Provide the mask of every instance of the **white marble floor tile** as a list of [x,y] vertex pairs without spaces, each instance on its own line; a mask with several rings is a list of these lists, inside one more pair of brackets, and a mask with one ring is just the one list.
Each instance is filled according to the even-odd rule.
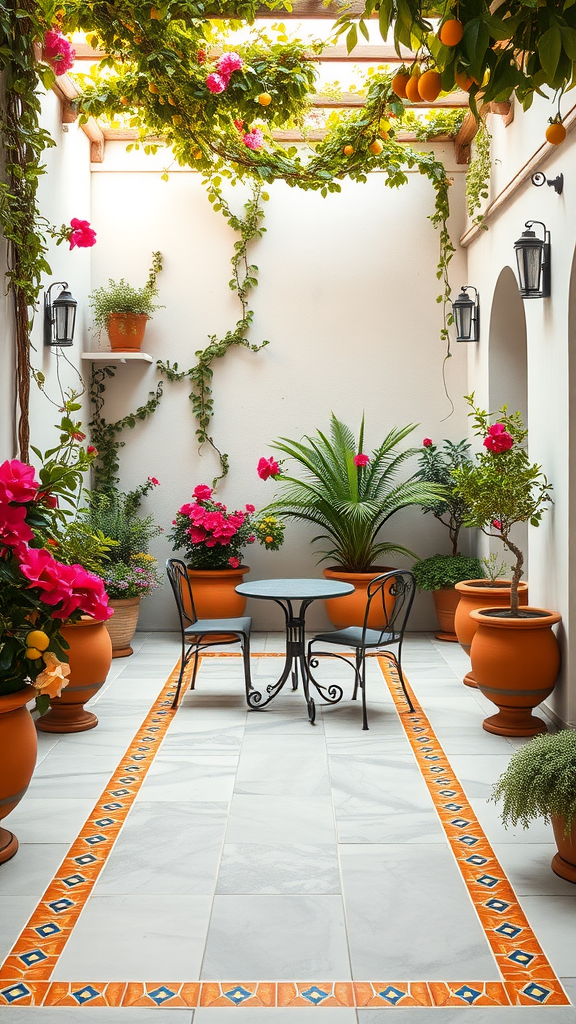
[[[576,1010],[572,1007],[537,1007],[455,1007],[404,1009],[398,1008],[401,1024],[573,1024],[576,1019]],[[359,1024],[390,1024],[390,1010],[385,1009],[361,1009],[357,1011]]]
[[43,844],[21,843],[16,856],[0,866],[0,896],[20,896],[28,897],[35,894],[38,902],[68,851],[68,844]]
[[87,754],[80,761],[72,756],[60,751],[60,744],[56,752],[45,758],[34,774],[29,790],[31,796],[53,798],[55,793],[66,799],[79,799],[90,798],[94,800],[101,794],[115,767],[114,758],[105,755]]
[[318,978],[324,980],[345,980],[351,977],[341,896],[331,895],[221,895],[215,897],[202,970],[202,979],[248,978],[252,980]]
[[83,1005],[79,1016],[79,1007],[6,1007],[2,1006],[2,1024],[80,1024],[142,1024],[192,1024],[194,1013],[193,1009],[171,1008],[139,1008],[126,1007],[122,1008],[90,1007]]
[[287,797],[235,794],[232,801],[226,837],[226,843],[239,844],[254,843],[259,845],[274,844],[323,844],[335,842],[335,827],[331,800],[316,797],[303,800],[298,797]]
[[161,751],[151,766],[142,787],[141,796],[145,801],[208,801],[212,802],[229,801],[232,797],[238,761],[238,757],[234,755],[193,754],[188,757],[165,757]]
[[288,893],[309,894],[339,894],[341,890],[337,852],[334,844],[271,844],[261,845],[252,844],[227,844],[224,848],[218,877],[217,894],[281,894]]
[[2,824],[15,833],[22,844],[44,844],[49,843],[72,844],[91,811],[95,802],[91,799],[67,799],[55,797],[35,798],[29,792],[12,813],[3,820]]
[[53,980],[84,981],[89,978],[105,981],[168,979],[172,981],[190,981],[198,979],[209,921],[212,899],[208,896],[95,896],[88,902],[54,970]]
[[505,827],[500,817],[501,803],[497,805],[492,802],[482,798],[469,798],[472,807],[487,837],[492,844],[517,844],[519,850],[523,850],[525,844],[550,844],[554,842],[552,826],[541,819],[533,820],[527,829],[523,829],[521,825]]
[[[38,902],[38,895],[33,891],[29,893],[20,893],[16,895],[0,895],[0,963],[8,955],[17,937],[26,925]],[[5,1006],[0,1009],[0,1020],[4,1021]]]
[[[518,896],[557,896],[576,897],[576,885],[558,876],[552,871],[551,862],[558,849],[554,841],[547,844],[542,843],[530,844],[526,842],[520,843],[494,844],[494,851],[515,891]],[[576,932],[576,915],[573,926]],[[576,958],[573,968],[576,974]],[[573,905],[576,913],[576,901]]]
[[322,735],[310,729],[309,733],[299,737],[298,744],[294,743],[293,737],[280,735],[273,738],[257,735],[252,736],[250,743],[245,743],[240,757],[234,793],[241,794],[292,796],[303,799],[320,796],[330,799],[330,783],[325,743]]
[[[243,1008],[240,1022],[234,1007],[197,1008],[194,1019],[195,1024],[226,1024],[231,1021],[235,1024],[307,1024],[312,1024],[309,1018],[310,1012],[307,1007],[249,1008]],[[317,1024],[356,1024],[357,1020],[356,1010],[352,1008],[327,1007],[322,1010],[322,1016],[318,1019],[318,1013],[314,1020]]]
[[[570,977],[574,974],[576,961],[576,886],[572,885],[574,895],[530,896],[520,897],[520,904],[526,915],[554,969],[558,975]],[[576,1021],[576,1008],[574,1012]]]

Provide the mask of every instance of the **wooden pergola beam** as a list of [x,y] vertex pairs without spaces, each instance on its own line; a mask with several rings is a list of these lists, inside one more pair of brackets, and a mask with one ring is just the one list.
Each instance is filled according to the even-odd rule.
[[[326,129],[315,129],[305,133],[292,129],[278,130],[272,130],[272,136],[274,140],[282,143],[315,142],[323,141],[327,134]],[[122,141],[129,142],[138,140],[140,136],[137,129],[128,129],[104,127],[103,132],[105,141]],[[412,143],[418,141],[415,132],[396,132],[395,140]],[[452,141],[455,136],[446,134],[436,136],[430,141],[437,142]],[[161,143],[165,140],[160,136],[147,136],[146,141],[155,144]]]
[[[455,109],[469,107],[468,93],[457,91],[439,98],[432,102],[424,101],[416,103],[405,102],[404,106],[408,109]],[[319,94],[313,97],[311,106],[323,108],[361,108],[365,106],[365,98],[354,93],[344,93],[339,97],[330,97]]]
[[[78,111],[74,102],[79,93],[75,84],[66,74],[57,78],[52,88],[61,101],[62,115],[62,124],[74,123],[78,116]],[[93,117],[89,117],[87,121],[79,126],[91,142],[90,148],[91,162],[102,163],[104,159],[105,138],[101,127]]]
[[[345,44],[326,46],[320,54],[310,51],[303,56],[305,60],[321,63],[339,62],[348,63],[392,64],[409,63],[413,60],[414,54],[403,46],[399,56],[393,46],[384,44],[368,44],[358,45],[349,55]],[[76,61],[95,61],[100,60],[107,56],[106,52],[94,49],[86,43],[75,43]],[[211,48],[210,56],[216,57],[222,53],[222,48]]]

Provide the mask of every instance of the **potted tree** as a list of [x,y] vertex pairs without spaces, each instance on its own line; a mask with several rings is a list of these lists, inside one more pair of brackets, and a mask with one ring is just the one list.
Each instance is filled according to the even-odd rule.
[[94,326],[100,331],[106,328],[109,338],[112,351],[140,351],[144,337],[146,325],[153,312],[160,307],[154,300],[158,294],[156,279],[158,274],[162,269],[162,258],[160,252],[155,252],[147,281],[144,287],[136,288],[127,283],[123,278],[117,282],[109,278],[108,285],[99,287],[91,293],[89,301],[93,311]]
[[312,437],[306,435],[301,443],[282,437],[271,446],[295,461],[302,472],[300,477],[284,474],[279,463],[272,459],[261,459],[258,468],[261,478],[275,477],[283,485],[280,495],[266,507],[272,514],[313,523],[321,531],[314,540],[328,542],[329,547],[321,551],[321,560],[336,563],[324,569],[324,577],[353,583],[356,591],[349,596],[326,602],[327,613],[336,628],[363,624],[366,602],[366,591],[371,580],[388,568],[379,561],[392,552],[416,558],[413,552],[395,542],[376,538],[381,529],[393,515],[405,507],[429,503],[445,492],[439,485],[422,481],[416,473],[398,482],[397,476],[405,461],[418,452],[413,447],[398,451],[400,443],[416,428],[414,424],[391,430],[382,443],[369,455],[364,452],[364,417],[357,440],[351,429],[332,413],[329,437],[320,431]]
[[545,722],[532,715],[532,710],[551,693],[557,677],[560,661],[558,643],[551,627],[560,621],[560,615],[543,609],[520,605],[519,585],[523,574],[523,552],[512,539],[511,532],[516,523],[526,522],[537,528],[547,504],[551,501],[551,487],[539,465],[530,462],[526,448],[527,434],[519,412],[509,414],[505,405],[499,412],[495,423],[491,423],[489,414],[476,408],[473,394],[466,399],[471,407],[475,433],[483,438],[483,449],[472,464],[465,464],[455,471],[456,488],[469,509],[466,525],[480,529],[489,536],[498,538],[514,557],[509,606],[482,608],[470,613],[478,628],[471,643],[472,670],[481,692],[498,706],[499,712],[483,722],[485,730],[504,735],[529,736],[546,730]]
[[571,882],[576,883],[576,730],[566,729],[557,733],[536,736],[514,753],[507,768],[494,787],[491,799],[496,802],[503,797],[501,817],[505,825],[516,826],[519,822],[526,829],[530,821],[540,817],[552,822],[558,850],[552,861],[552,868],[555,873]]
[[454,624],[455,616],[460,596],[455,587],[458,582],[483,575],[481,564],[477,558],[463,556],[458,549],[460,533],[466,517],[467,509],[461,497],[455,489],[453,471],[465,462],[469,462],[470,443],[465,440],[454,442],[444,440],[442,449],[429,438],[425,438],[419,459],[419,475],[422,480],[442,485],[446,491],[442,497],[437,497],[423,507],[424,513],[430,513],[448,529],[452,550],[450,554],[437,554],[414,564],[413,570],[419,589],[432,592],[441,631],[436,633],[436,639],[452,642],[458,642]]

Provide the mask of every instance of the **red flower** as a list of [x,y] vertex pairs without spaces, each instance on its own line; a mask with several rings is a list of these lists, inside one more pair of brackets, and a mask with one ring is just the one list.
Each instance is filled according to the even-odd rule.
[[40,485],[35,479],[35,469],[15,459],[10,461],[6,461],[0,465],[0,502],[9,502],[14,501],[22,503],[28,502],[34,499]]
[[206,501],[210,499],[212,494],[212,490],[209,486],[204,484],[199,484],[201,485],[197,485],[193,492],[193,496],[197,498],[198,501],[206,500]]
[[210,92],[214,94],[219,94],[226,90],[229,79],[217,73],[212,73],[207,76],[206,85]]
[[67,38],[56,30],[50,30],[45,33],[43,48],[43,55],[46,62],[50,64],[56,76],[60,76],[64,74],[73,67],[76,52]]
[[96,242],[96,232],[90,226],[88,221],[72,218],[70,223],[71,231],[68,237],[70,250],[75,247],[92,247]]
[[431,438],[425,437],[427,438],[424,438],[422,443],[424,447],[429,447],[433,445],[433,442]]
[[202,49],[199,49],[197,53],[197,59],[198,63],[203,64],[206,62],[207,56],[206,51]]
[[201,543],[205,540],[206,536],[206,531],[202,527],[192,526],[187,532],[193,544],[197,544]]
[[75,440],[80,442],[86,439],[86,434],[80,431],[76,431],[71,434],[71,437]]
[[233,568],[238,568],[240,564],[240,560],[236,557],[235,556],[231,556],[228,560],[228,564]]
[[258,463],[257,470],[259,477],[263,480],[279,475],[280,469],[278,462],[271,457],[268,459],[261,457]]
[[234,119],[234,125],[239,132],[242,132],[244,128],[245,123],[244,120],[240,119]]
[[32,539],[34,535],[31,529],[25,521],[27,513],[27,511],[23,506],[0,505],[0,545],[10,546],[14,546],[22,542],[26,542]]
[[500,453],[508,450],[512,447],[514,442],[512,436],[506,430],[504,424],[500,423],[495,423],[489,429],[488,435],[483,442],[484,446],[494,453]]
[[492,526],[496,529],[500,531],[502,530],[502,524],[500,520],[496,519],[495,518],[492,522]]
[[247,543],[249,544],[253,544],[256,540],[256,536],[253,534],[247,538]]
[[158,479],[155,477],[150,477],[149,475],[148,480],[153,486],[158,486],[160,485]]
[[97,449],[92,445],[88,445],[87,448],[87,453],[90,454],[97,455],[98,453]]
[[355,456],[354,457],[353,461],[356,467],[364,467],[369,463],[370,459],[366,454],[360,453]]
[[246,504],[245,506],[246,512],[250,514],[255,512],[255,506],[251,504]]

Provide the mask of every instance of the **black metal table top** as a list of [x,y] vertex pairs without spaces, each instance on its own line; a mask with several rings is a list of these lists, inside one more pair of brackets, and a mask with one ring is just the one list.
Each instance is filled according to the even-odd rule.
[[239,584],[235,589],[238,593],[247,597],[275,600],[303,600],[324,599],[335,598],[352,593],[355,589],[352,584],[336,581],[317,578],[287,579],[269,579]]

